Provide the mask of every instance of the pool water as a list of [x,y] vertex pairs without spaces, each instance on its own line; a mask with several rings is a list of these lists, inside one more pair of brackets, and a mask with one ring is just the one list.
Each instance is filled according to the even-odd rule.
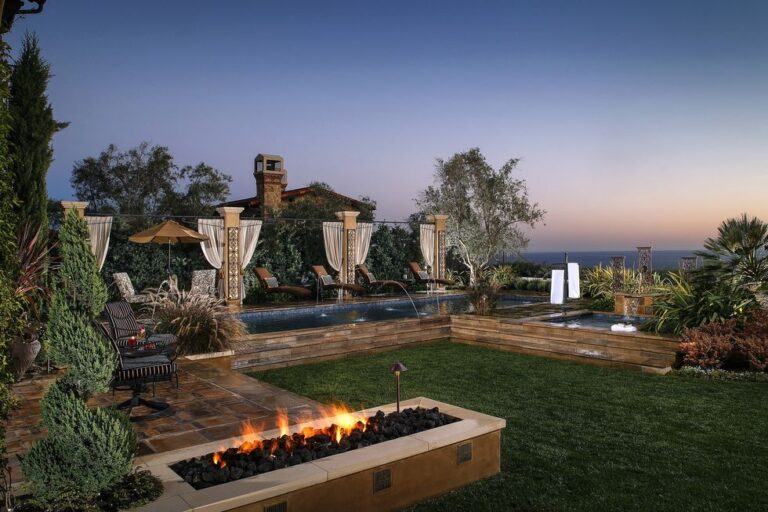
[[[377,321],[412,318],[421,317],[429,317],[437,313],[448,314],[468,312],[472,309],[468,299],[463,295],[414,298],[413,305],[409,299],[402,299],[356,304],[334,304],[269,311],[262,311],[241,313],[238,317],[246,324],[247,331],[252,334],[329,326]],[[536,297],[505,295],[500,298],[497,307],[501,308],[535,303],[541,300]]]
[[610,330],[612,325],[620,323],[636,325],[638,329],[643,320],[639,318],[626,317],[618,315],[594,313],[577,316],[555,318],[544,320],[545,323],[562,325],[562,326],[575,329],[584,328]]

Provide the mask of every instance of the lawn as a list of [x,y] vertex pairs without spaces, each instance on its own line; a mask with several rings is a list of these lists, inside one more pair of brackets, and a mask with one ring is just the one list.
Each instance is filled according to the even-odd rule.
[[597,511],[768,510],[768,387],[765,383],[727,382],[650,375],[545,359],[446,342],[440,344],[250,374],[257,378],[323,402],[341,401],[356,407],[394,402],[393,377],[387,372],[393,360],[402,360],[410,370],[403,374],[403,398],[425,396],[507,419],[507,427],[502,433],[502,474],[414,507],[414,511],[455,510]]

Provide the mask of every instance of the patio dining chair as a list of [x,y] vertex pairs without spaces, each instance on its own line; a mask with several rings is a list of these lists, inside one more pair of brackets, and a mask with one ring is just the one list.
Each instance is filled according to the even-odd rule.
[[[114,372],[110,386],[112,392],[130,390],[132,394],[130,398],[116,405],[117,410],[125,410],[130,420],[134,422],[146,420],[168,412],[170,406],[167,402],[143,398],[141,395],[149,391],[149,384],[152,384],[152,397],[156,397],[156,382],[171,382],[175,379],[176,388],[179,389],[179,377],[177,364],[162,354],[147,354],[140,352],[127,352],[119,347],[112,338],[106,335],[106,330],[102,330],[117,354],[118,364]],[[138,416],[131,416],[132,409],[140,406],[146,407],[154,412]]]
[[217,296],[216,279],[217,269],[208,269],[206,270],[194,270],[192,273],[190,292],[192,294],[196,294],[213,296]]
[[[130,305],[124,301],[118,301],[105,304],[104,314],[110,326],[110,331],[107,331],[107,335],[119,349],[130,349],[131,339],[138,337],[143,328],[138,322]],[[177,337],[170,333],[148,335],[142,340],[137,340],[137,345],[152,344],[157,347],[158,351],[174,360],[177,344]]]
[[148,301],[149,299],[148,295],[142,294],[137,294],[130,278],[128,274],[124,272],[118,272],[113,274],[113,279],[121,296],[126,302],[133,303],[143,303]]

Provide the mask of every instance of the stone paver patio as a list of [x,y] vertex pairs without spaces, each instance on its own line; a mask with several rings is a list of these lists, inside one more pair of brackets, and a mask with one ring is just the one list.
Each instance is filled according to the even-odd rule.
[[[133,423],[140,439],[139,455],[162,452],[228,438],[239,435],[244,425],[249,423],[260,430],[275,429],[278,409],[285,409],[291,423],[315,412],[320,404],[309,399],[262,382],[230,369],[229,357],[192,361],[180,358],[180,388],[166,382],[157,384],[156,397],[171,404],[171,410],[164,416]],[[15,385],[13,391],[20,405],[13,412],[7,424],[6,443],[13,481],[18,482],[22,479],[18,456],[29,450],[34,441],[45,436],[45,431],[40,425],[40,401],[47,388],[60,374],[49,374],[28,378]],[[130,398],[130,391],[113,394],[108,393],[97,396],[90,402],[95,406],[107,406]],[[134,415],[145,413],[144,409],[135,409]]]

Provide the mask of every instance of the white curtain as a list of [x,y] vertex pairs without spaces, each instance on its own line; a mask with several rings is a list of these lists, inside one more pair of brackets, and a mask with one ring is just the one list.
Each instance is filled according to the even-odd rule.
[[240,233],[241,263],[242,271],[246,268],[252,258],[256,248],[262,225],[262,220],[255,220],[249,219],[247,220],[241,220]]
[[104,264],[109,245],[112,224],[113,218],[104,216],[92,217],[86,216],[85,218],[88,227],[91,249],[96,258],[99,270],[101,270]]
[[221,269],[223,262],[224,238],[224,219],[198,219],[197,224],[197,231],[208,236],[208,240],[201,242],[200,244],[204,255],[209,264],[216,269]]
[[340,222],[323,222],[323,231],[325,250],[328,263],[335,271],[341,271],[342,263],[342,250],[343,224]]
[[370,246],[370,242],[372,234],[373,226],[371,223],[361,223],[357,225],[356,234],[356,265],[360,265],[365,263]]
[[[435,226],[432,224],[420,224],[420,246],[422,255],[427,265],[432,266],[434,261],[434,248]],[[432,269],[433,273],[436,269]]]

